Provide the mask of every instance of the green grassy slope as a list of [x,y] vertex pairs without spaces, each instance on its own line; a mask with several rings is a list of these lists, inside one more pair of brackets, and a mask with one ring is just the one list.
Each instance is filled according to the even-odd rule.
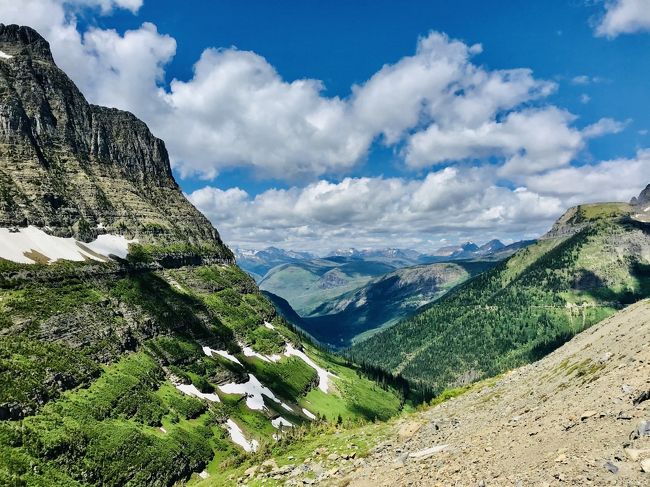
[[[299,358],[282,356],[288,342],[299,347],[301,340],[284,322],[246,274],[232,265],[189,266],[172,269],[139,265],[59,262],[49,266],[29,266],[0,261],[0,485],[170,485],[206,468],[213,477],[244,460],[247,454],[231,441],[224,423],[229,419],[235,422],[248,440],[257,440],[262,450],[274,446],[273,434],[278,433],[270,421],[280,415],[298,427],[313,424],[302,408],[324,419],[362,421],[388,418],[400,410],[402,401],[397,392],[382,388],[332,356],[305,343],[304,350],[313,361],[334,374],[329,392],[319,391],[316,371]],[[251,373],[292,411],[265,397],[265,410],[251,410],[242,395],[223,393],[220,384],[246,382]],[[181,393],[172,381],[193,384],[200,392],[217,394],[221,402],[210,402]],[[217,355],[206,356],[203,345],[233,354],[242,365]],[[242,352],[243,345],[262,355],[281,355],[281,359],[273,363]]]
[[570,236],[543,240],[519,252],[493,269],[472,279],[414,316],[352,347],[350,353],[357,360],[378,366],[437,391],[451,385],[460,385],[539,358],[581,330],[597,322],[626,304],[650,295],[650,226],[628,219],[627,205],[609,205],[590,205],[571,210],[572,216],[555,229]]

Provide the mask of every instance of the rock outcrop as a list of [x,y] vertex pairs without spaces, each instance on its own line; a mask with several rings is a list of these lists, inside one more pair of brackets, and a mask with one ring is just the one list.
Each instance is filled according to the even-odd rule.
[[72,236],[86,242],[104,232],[138,239],[140,243],[167,246],[180,243],[206,249],[219,259],[232,262],[233,257],[209,221],[187,201],[173,177],[165,144],[151,133],[145,124],[130,113],[89,104],[70,78],[56,66],[47,41],[31,28],[0,24],[0,86],[0,227],[22,227],[34,225],[58,236]]
[[643,190],[638,197],[633,197],[630,202],[631,205],[636,206],[641,206],[650,204],[650,184],[648,184],[644,190]]

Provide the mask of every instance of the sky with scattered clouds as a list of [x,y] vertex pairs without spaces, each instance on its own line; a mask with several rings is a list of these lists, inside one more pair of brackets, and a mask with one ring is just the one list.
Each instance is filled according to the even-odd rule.
[[650,76],[650,0],[548,0],[536,2],[486,2],[479,0],[397,2],[386,0],[350,2],[221,0],[217,1],[129,0],[0,0],[0,22],[31,25],[50,41],[56,62],[71,76],[91,102],[132,111],[167,143],[176,177],[191,201],[211,219],[229,245],[248,248],[279,247],[320,252],[341,247],[401,247],[429,251],[448,243],[497,239],[508,241],[539,236],[569,205],[595,201],[628,200],[650,181],[650,115],[647,92]]

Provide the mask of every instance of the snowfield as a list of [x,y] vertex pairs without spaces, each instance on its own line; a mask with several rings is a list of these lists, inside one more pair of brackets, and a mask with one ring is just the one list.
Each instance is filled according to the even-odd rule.
[[14,56],[4,53],[6,52],[0,51],[0,59],[5,59],[5,60],[14,58],[12,57]]
[[239,384],[235,383],[231,383],[220,386],[219,387],[223,393],[233,394],[246,395],[246,404],[249,409],[254,410],[265,410],[266,408],[264,404],[263,396],[265,396],[277,403],[281,405],[281,402],[270,389],[262,385],[256,377],[252,374],[248,374],[250,379],[245,383]]
[[39,257],[31,258],[26,255],[35,252],[47,258],[49,263],[59,260],[81,261],[88,260],[105,261],[111,254],[123,258],[127,257],[129,244],[137,242],[137,240],[127,240],[124,236],[112,235],[100,235],[95,241],[88,243],[79,242],[73,238],[67,238],[52,236],[33,226],[14,230],[6,228],[0,228],[0,258],[19,263],[34,264]]
[[82,244],[99,254],[107,256],[112,255],[122,258],[126,258],[128,254],[128,247],[129,243],[135,243],[135,240],[130,241],[125,239],[123,236],[107,234],[103,234],[98,236],[96,240],[86,244]]
[[185,384],[180,384],[175,387],[185,394],[213,402],[220,402],[219,398],[216,394],[212,393],[207,394],[201,392],[192,384],[189,385]]
[[203,349],[204,354],[208,356],[209,357],[211,357],[213,353],[215,353],[225,358],[230,361],[242,366],[241,362],[233,355],[223,350],[216,350],[209,348],[211,347],[204,346]]
[[302,412],[310,419],[315,420],[316,418],[316,417],[313,413],[308,410],[304,408],[302,408]]
[[321,391],[327,393],[329,389],[329,377],[336,377],[326,370],[319,366],[303,352],[294,348],[292,344],[287,343],[287,347],[285,352],[285,356],[295,356],[300,358],[308,365],[316,370],[319,377],[319,384],[318,386]]
[[226,425],[228,431],[233,442],[239,445],[247,452],[254,452],[259,448],[259,444],[256,440],[248,441],[245,437],[241,429],[232,419],[228,419]]
[[255,357],[263,361],[268,362],[278,362],[282,357],[278,355],[273,355],[269,356],[263,355],[253,350],[251,347],[245,346],[239,342],[239,345],[242,349],[243,352],[246,357]]
[[279,417],[271,421],[272,424],[276,429],[280,429],[284,426],[285,427],[293,427],[294,425],[283,417],[279,416]]

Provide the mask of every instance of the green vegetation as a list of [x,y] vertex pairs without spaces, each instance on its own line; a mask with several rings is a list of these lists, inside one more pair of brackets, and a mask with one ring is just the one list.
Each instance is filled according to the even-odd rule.
[[56,398],[62,390],[73,388],[82,384],[87,384],[100,373],[99,367],[92,361],[80,353],[56,343],[44,343],[21,336],[0,338],[0,418],[4,419],[20,417],[23,413],[33,414],[42,403]]
[[[315,452],[326,457],[329,453],[346,454],[354,453],[356,458],[365,458],[372,448],[389,437],[392,424],[383,422],[369,424],[356,421],[343,421],[341,425],[334,422],[315,421],[301,426],[287,432],[279,442],[265,443],[256,454],[239,458],[235,461],[222,463],[212,462],[206,469],[210,477],[204,480],[195,475],[188,484],[193,487],[207,487],[215,485],[232,485],[233,479],[244,477],[244,471],[254,465],[259,465],[266,459],[273,458],[279,467],[287,465],[300,465],[307,459],[314,459]],[[270,478],[263,481],[253,480],[247,484],[253,486],[262,485],[284,485],[285,479],[275,480]],[[314,478],[314,474],[306,474],[306,478]]]
[[305,363],[299,358],[292,357],[288,358],[284,358],[278,362],[269,363],[258,360],[251,362],[252,372],[260,381],[274,391],[282,391],[286,398],[293,401],[297,401],[318,383],[318,379],[316,371],[310,367],[305,367]]
[[[230,440],[224,424],[228,418],[237,422],[247,439],[256,439],[267,453],[276,447],[270,437],[277,432],[269,420],[281,414],[301,431],[311,422],[300,411],[304,407],[320,417],[332,420],[363,421],[388,418],[399,412],[403,399],[390,387],[383,388],[324,351],[308,346],[306,353],[337,376],[328,395],[317,389],[318,379],[315,370],[297,357],[287,357],[275,363],[242,356],[240,343],[264,354],[282,353],[287,340],[298,346],[301,338],[274,311],[272,305],[261,296],[251,278],[234,266],[217,265],[158,270],[130,269],[128,264],[58,264],[21,267],[17,278],[14,265],[0,266],[0,325],[6,332],[0,343],[0,483],[10,485],[169,485],[207,467],[212,471],[226,471],[241,464],[247,455]],[[246,381],[250,372],[294,410],[290,412],[265,398],[266,411],[250,410],[242,396],[222,393],[217,384]],[[169,382],[173,376],[205,393],[218,394],[222,402],[210,402],[183,394]],[[219,356],[205,356],[203,345],[236,354],[243,366]],[[291,447],[288,439],[282,441],[283,448]]]
[[[201,261],[200,257],[214,257],[230,261],[235,259],[232,253],[225,247],[214,242],[207,241],[202,243],[194,244],[179,242],[165,245],[151,244],[130,244],[128,260],[135,263],[148,263],[156,261],[163,261],[175,256],[188,256],[196,259],[197,263]],[[162,232],[166,230],[166,226],[156,225],[154,229],[149,225],[144,227],[147,232],[155,231]]]
[[584,207],[581,218],[593,219],[590,224],[574,236],[564,239],[544,240],[519,252],[493,269],[470,280],[414,316],[352,347],[350,354],[357,361],[382,368],[405,377],[413,385],[437,394],[448,386],[460,386],[540,358],[569,339],[576,333],[605,318],[624,305],[650,295],[650,275],[647,262],[639,249],[648,244],[650,230],[622,219],[617,205]]

